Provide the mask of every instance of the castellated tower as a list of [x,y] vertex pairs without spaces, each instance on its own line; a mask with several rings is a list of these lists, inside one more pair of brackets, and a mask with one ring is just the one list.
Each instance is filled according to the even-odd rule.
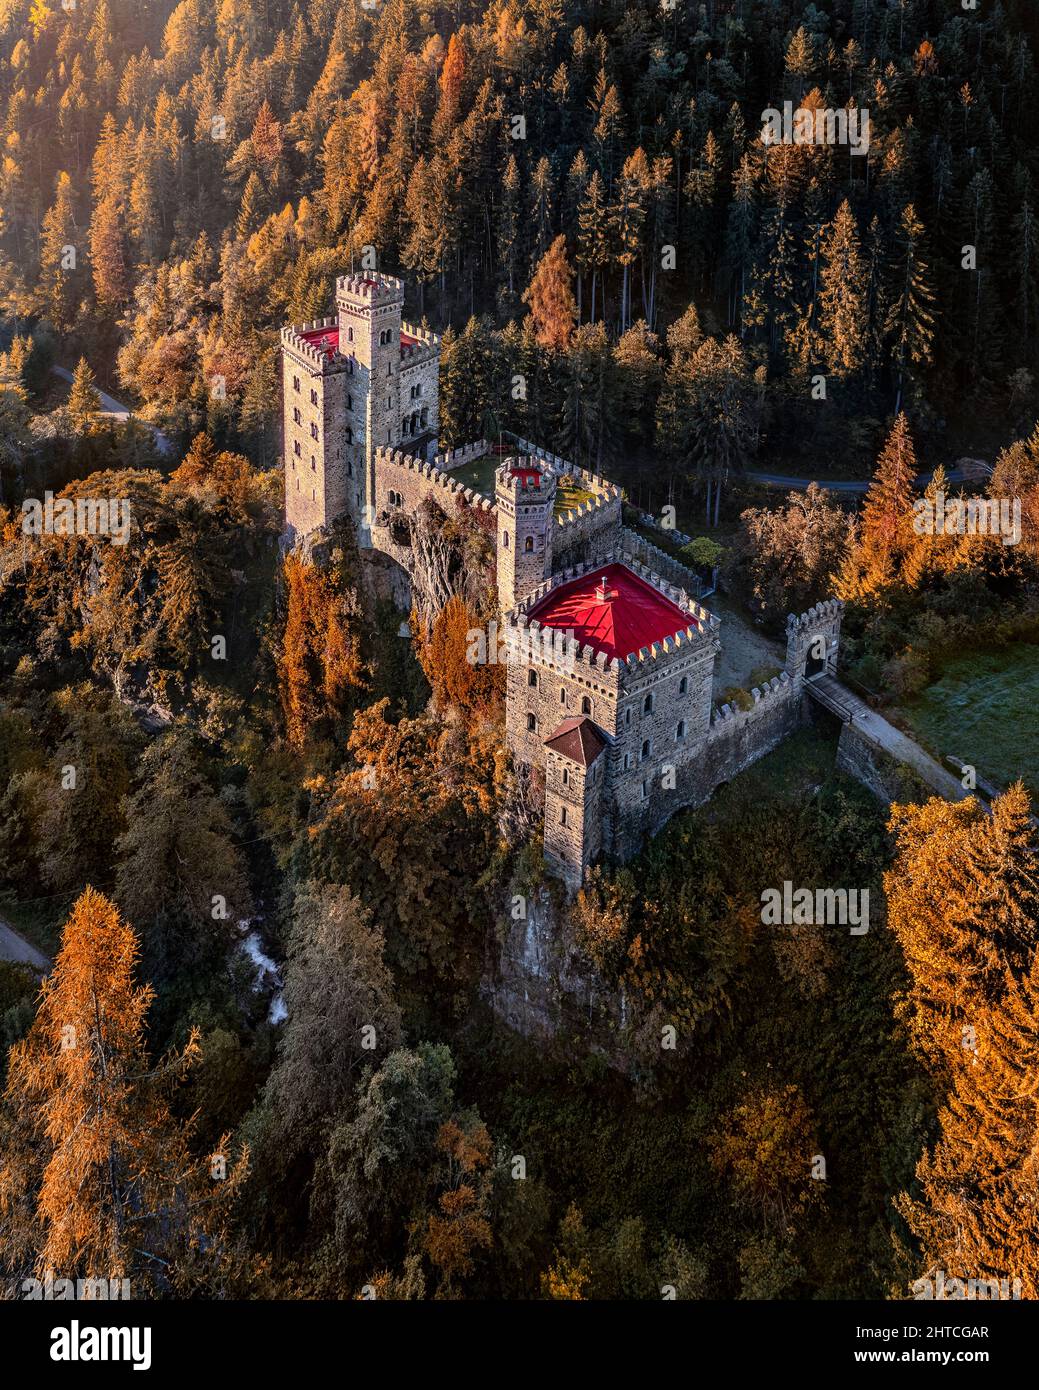
[[374,465],[375,449],[380,446],[398,447],[401,439],[400,398],[401,334],[404,282],[391,276],[368,273],[362,275],[339,277],[336,288],[340,351],[354,358],[355,396],[354,426],[363,443],[363,500],[365,507],[360,534],[363,545],[365,528],[373,523],[375,503]]
[[495,499],[498,517],[497,572],[499,607],[504,614],[513,609],[552,574],[552,545],[557,476],[548,466],[533,458],[508,458],[495,472]]
[[307,534],[345,514],[352,516],[361,545],[367,544],[375,511],[375,454],[378,447],[402,447],[409,453],[426,459],[437,452],[439,340],[436,335],[402,322],[404,282],[394,277],[370,272],[338,278],[336,286],[337,316],[281,330],[286,521],[291,536]]

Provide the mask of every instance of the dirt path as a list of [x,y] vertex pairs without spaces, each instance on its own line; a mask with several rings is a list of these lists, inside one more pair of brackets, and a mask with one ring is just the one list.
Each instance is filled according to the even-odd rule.
[[748,690],[751,673],[761,667],[783,668],[786,650],[747,621],[735,606],[717,592],[705,601],[705,606],[721,619],[721,648],[715,666],[713,693],[716,697],[723,691],[734,685]]

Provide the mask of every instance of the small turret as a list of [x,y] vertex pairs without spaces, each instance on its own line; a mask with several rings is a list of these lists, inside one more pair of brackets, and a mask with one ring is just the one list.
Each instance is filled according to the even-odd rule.
[[512,609],[552,574],[552,538],[557,479],[551,467],[534,458],[510,457],[497,468],[495,478],[495,495],[498,517],[497,568],[500,611],[506,612]]

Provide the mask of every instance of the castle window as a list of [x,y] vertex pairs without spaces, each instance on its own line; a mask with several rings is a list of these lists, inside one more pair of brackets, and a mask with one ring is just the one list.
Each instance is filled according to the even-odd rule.
[[392,377],[392,362],[387,362],[387,370],[386,374],[387,378]]
[[648,799],[649,795],[649,784],[648,780],[643,780],[642,785],[642,800]]
[[353,406],[352,395],[349,393],[347,393],[346,400],[346,409],[352,412]]
[[313,439],[317,440],[319,437],[319,433],[317,424],[312,422],[310,427],[311,431],[311,435]]
[[532,553],[534,549],[534,540],[532,536],[527,536],[525,540],[524,547],[525,553]]
[[679,694],[684,695],[688,692],[688,677],[683,676],[679,683]]
[[561,825],[566,826],[568,822],[567,819],[567,808],[563,807],[561,810],[560,821]]
[[560,702],[562,706],[566,706],[567,700],[567,695],[566,688],[562,687],[560,691]]
[[294,452],[297,457],[301,457],[301,446],[300,441],[296,440],[294,443]]
[[587,696],[583,696],[581,703],[581,711],[582,715],[592,716],[592,704],[591,699]]
[[630,770],[631,766],[631,754],[627,752],[624,756],[624,762],[623,766],[625,771]]
[[676,738],[679,742],[684,739],[686,734],[686,722],[682,719],[678,724],[676,732]]
[[507,531],[503,531],[502,536],[502,545],[504,549],[509,549],[509,534]]
[[315,388],[311,388],[310,395],[311,403],[316,406],[318,403],[318,394]]
[[416,398],[420,398],[422,395],[422,384],[420,383],[415,386],[414,390],[414,394]]
[[293,376],[293,386],[295,391],[299,392],[301,388],[300,378],[297,376]]
[[301,413],[297,406],[293,411],[293,419],[296,424],[300,424],[302,420]]
[[391,397],[387,397],[387,407],[388,409],[392,408],[392,401]]
[[632,712],[630,707],[625,710],[625,726],[629,728],[631,724]]
[[353,444],[353,432],[351,427],[346,427],[345,432],[345,441],[349,444]]
[[644,761],[650,757],[651,751],[651,740],[648,739],[643,741],[641,749],[641,760]]
[[353,342],[354,338],[354,331],[351,325],[348,329],[348,341]]
[[532,668],[528,670],[528,686],[530,687],[537,688],[538,684],[538,676],[536,671]]
[[536,732],[537,728],[537,717],[532,713],[527,713],[527,730],[530,732]]
[[316,471],[316,459],[312,454],[311,459],[311,466],[313,471]]
[[347,460],[346,469],[348,476],[352,476],[352,462],[349,460]]
[[568,769],[564,767],[562,771],[562,782],[564,786],[569,786],[570,775]]
[[297,491],[300,491],[300,482],[298,478],[297,479]]
[[647,714],[652,712],[653,708],[653,702],[654,698],[652,693],[648,693],[645,697],[643,705],[643,713]]

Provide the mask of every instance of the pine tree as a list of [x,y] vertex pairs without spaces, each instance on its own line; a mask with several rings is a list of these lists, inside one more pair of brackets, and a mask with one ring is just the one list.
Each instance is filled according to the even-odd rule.
[[576,306],[572,288],[573,272],[567,256],[565,236],[559,235],[537,266],[531,282],[523,296],[523,302],[529,305],[537,339],[540,344],[551,351],[564,351],[568,345],[576,320]]
[[0,1213],[9,1213],[16,1197],[28,1198],[36,1209],[31,1250],[24,1252],[39,1275],[51,1270],[71,1278],[129,1279],[135,1296],[203,1288],[202,1269],[216,1273],[224,1253],[219,1216],[244,1175],[244,1161],[232,1167],[231,1182],[213,1183],[208,1167],[189,1156],[186,1128],[174,1121],[162,1093],[162,1081],[183,1073],[198,1057],[197,1035],[193,1032],[183,1053],[152,1070],[145,1054],[145,1022],[154,992],[135,982],[139,951],[137,938],[110,901],[89,887],[72,908],[52,974],[43,983],[38,1011],[28,1036],[10,1050],[7,1096],[22,1143],[6,1153],[0,1173]]
[[75,369],[68,399],[67,407],[75,429],[80,434],[89,433],[101,411],[102,405],[100,395],[95,386],[93,373],[85,358],[81,357]]
[[90,254],[95,293],[98,304],[104,310],[118,310],[126,304],[130,293],[130,279],[127,265],[124,226],[125,214],[121,205],[113,197],[107,197],[98,205],[91,223],[90,240]]
[[846,378],[861,370],[864,359],[866,272],[859,245],[856,223],[849,204],[846,199],[841,205],[822,242],[822,261],[819,326],[825,342],[829,369],[837,378]]
[[878,593],[900,570],[903,558],[913,547],[912,519],[917,461],[907,418],[903,412],[897,417],[880,456],[862,510],[858,556],[859,567],[864,579],[866,592]]
[[898,385],[896,413],[901,410],[905,385],[914,381],[916,368],[928,365],[932,361],[935,326],[935,293],[931,283],[924,248],[924,227],[911,203],[903,211],[897,240],[902,248],[901,264],[896,271],[887,328],[892,344],[892,350]]
[[59,331],[66,332],[74,326],[84,275],[82,265],[86,246],[80,245],[74,217],[71,178],[63,171],[58,177],[55,202],[44,217],[40,261],[40,289],[44,311]]

